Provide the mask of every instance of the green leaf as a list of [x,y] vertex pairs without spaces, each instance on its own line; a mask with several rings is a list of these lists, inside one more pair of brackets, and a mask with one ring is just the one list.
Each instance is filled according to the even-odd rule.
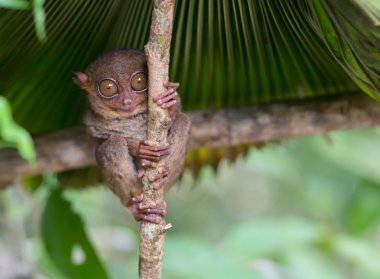
[[[344,93],[358,89],[332,55],[309,21],[310,11],[314,9],[312,1],[304,0],[296,1],[273,0],[225,1],[204,0],[200,1],[178,1],[173,29],[172,60],[170,72],[171,79],[180,82],[184,109],[189,110],[217,107],[230,107]],[[43,45],[33,37],[33,30],[36,21],[41,39],[46,37],[41,28],[44,20],[41,0],[34,0],[35,19],[25,12],[7,10],[1,13],[0,24],[0,54],[0,75],[3,79],[6,95],[16,112],[17,121],[33,133],[44,133],[66,127],[82,124],[82,116],[86,106],[85,96],[70,81],[71,71],[82,70],[99,54],[109,49],[131,47],[142,48],[148,39],[153,1],[120,1],[116,0],[91,2],[70,0],[46,3],[45,8],[48,39]]]
[[29,6],[29,2],[25,0],[0,0],[0,8],[17,9],[27,9]]
[[314,0],[314,19],[317,23],[315,27],[316,32],[324,42],[340,65],[358,86],[368,94],[377,99],[380,99],[380,67],[378,62],[380,58],[380,42],[379,23],[380,13],[379,4],[374,2],[358,0],[338,0],[334,1],[320,0]]
[[31,163],[34,163],[36,156],[34,148],[32,139],[27,131],[13,121],[12,117],[11,108],[9,103],[4,97],[0,96],[0,139],[2,139],[9,144],[14,144],[18,148],[20,155]]
[[43,7],[45,0],[33,0],[33,9],[35,25],[37,36],[41,42],[45,42],[46,40],[45,20],[46,18],[45,12]]
[[22,180],[22,184],[25,186],[32,192],[36,191],[42,184],[43,182],[43,176],[41,175],[37,175],[39,176],[32,176],[24,177]]
[[380,219],[380,187],[376,184],[366,181],[365,181],[359,185],[356,190],[352,195],[345,208],[343,214],[343,221],[347,228],[352,232],[358,234],[362,233],[366,231],[372,227],[372,225],[376,225],[378,220]]
[[74,279],[85,278],[100,279],[109,278],[86,234],[84,225],[78,214],[73,211],[69,202],[63,199],[61,189],[53,189],[45,207],[42,219],[41,228],[41,232],[44,244],[49,255],[57,267],[67,278]]

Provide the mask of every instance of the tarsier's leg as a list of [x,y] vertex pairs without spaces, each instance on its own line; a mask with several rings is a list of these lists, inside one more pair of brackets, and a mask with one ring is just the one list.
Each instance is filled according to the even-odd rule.
[[96,154],[96,159],[98,164],[102,171],[107,183],[111,189],[120,199],[137,221],[159,222],[158,215],[166,215],[166,208],[158,208],[146,206],[142,206],[141,183],[138,177],[133,158],[129,153],[127,142],[123,137],[112,136],[103,142],[97,147]]
[[187,115],[183,113],[179,113],[169,132],[169,137],[168,139],[170,147],[170,153],[166,159],[166,166],[168,173],[168,180],[165,184],[165,191],[168,191],[171,186],[176,182],[182,172],[184,165],[186,155],[187,145],[189,140],[190,134],[191,121]]
[[123,204],[127,204],[131,199],[132,195],[137,195],[141,193],[141,191],[138,186],[138,179],[136,170],[132,156],[129,153],[127,143],[124,138],[116,136],[110,136],[107,140],[103,141],[97,148],[95,153],[97,162],[109,187],[121,200]]

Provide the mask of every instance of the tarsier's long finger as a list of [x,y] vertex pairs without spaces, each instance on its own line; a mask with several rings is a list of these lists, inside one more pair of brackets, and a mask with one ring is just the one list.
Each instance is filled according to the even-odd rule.
[[145,155],[155,157],[161,158],[162,157],[169,155],[170,153],[169,149],[165,149],[160,151],[154,151],[142,149],[141,148],[139,152],[141,157],[141,155]]
[[139,221],[144,221],[153,223],[158,224],[160,223],[161,219],[161,217],[156,215],[151,214],[149,215],[141,215],[138,220]]
[[161,206],[157,206],[156,204],[152,204],[146,203],[148,204],[142,204],[142,203],[138,205],[138,209],[140,212],[144,212],[146,214],[156,214],[164,216],[167,214],[167,210],[166,203],[165,203]]
[[167,213],[167,212],[166,208],[161,208],[153,207],[155,208],[150,208],[142,209],[139,211],[143,213],[141,214],[147,215],[154,214],[159,215],[165,217]]
[[159,190],[160,189],[166,185],[168,181],[168,177],[167,176],[163,178],[153,184],[153,187],[155,190]]
[[166,81],[163,83],[164,87],[169,88],[173,88],[177,89],[180,85],[180,83],[170,82],[171,81]]
[[159,180],[168,176],[168,172],[167,171],[163,171],[165,172],[157,173],[153,174],[148,176],[148,180],[152,182],[154,182],[159,181]]
[[159,161],[160,159],[160,158],[156,156],[152,156],[141,154],[139,155],[140,159],[142,159],[155,163]]
[[170,148],[169,144],[164,144],[166,145],[161,145],[153,147],[153,146],[142,145],[140,146],[140,150],[147,150],[156,152],[168,150]]
[[173,88],[169,89],[167,91],[161,92],[154,96],[153,99],[155,101],[157,101],[176,92],[177,91]]
[[145,174],[145,170],[143,169],[139,169],[138,172],[138,178],[142,178]]
[[143,159],[141,161],[141,165],[144,167],[156,167],[157,165],[158,164],[154,162],[149,160]]
[[157,103],[158,104],[160,105],[168,102],[171,100],[177,100],[178,94],[178,92],[174,91],[176,92],[172,92],[174,93],[168,95],[165,97],[158,100]]
[[177,102],[178,101],[174,100],[173,101],[166,103],[162,104],[161,107],[165,108],[169,108],[175,105]]
[[147,141],[143,141],[140,147],[141,148],[150,150],[155,151],[159,151],[168,149],[171,146],[168,144],[157,145],[155,142],[146,140]]
[[143,194],[142,193],[139,195],[133,196],[132,198],[132,202],[137,203],[138,203],[142,202],[143,198]]

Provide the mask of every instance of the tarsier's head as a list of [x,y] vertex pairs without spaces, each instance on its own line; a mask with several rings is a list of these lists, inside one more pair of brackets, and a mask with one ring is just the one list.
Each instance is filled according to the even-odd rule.
[[129,117],[147,111],[148,78],[147,65],[145,54],[142,50],[134,49],[122,49],[106,53],[99,57],[88,66],[85,72],[78,72],[74,73],[73,81],[88,93],[90,105],[94,112],[108,119]]

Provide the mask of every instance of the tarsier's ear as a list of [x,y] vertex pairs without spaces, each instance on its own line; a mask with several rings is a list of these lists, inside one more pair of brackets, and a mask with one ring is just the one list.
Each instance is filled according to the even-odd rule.
[[74,72],[73,75],[73,82],[83,89],[87,88],[90,84],[90,80],[89,76],[82,72]]

